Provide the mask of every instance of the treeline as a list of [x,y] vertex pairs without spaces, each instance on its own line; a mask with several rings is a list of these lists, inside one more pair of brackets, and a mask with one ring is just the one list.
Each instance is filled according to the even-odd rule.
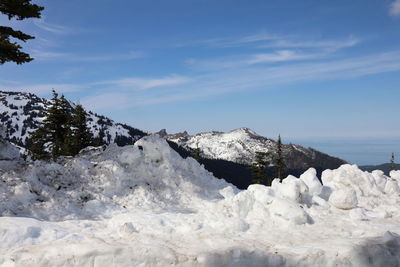
[[167,141],[170,147],[176,151],[184,158],[191,157],[203,165],[208,171],[212,172],[215,177],[222,178],[241,189],[246,189],[251,184],[256,184],[271,185],[273,179],[277,178],[282,181],[285,177],[285,175],[293,175],[298,176],[306,170],[293,169],[287,168],[284,162],[284,158],[282,148],[282,143],[280,135],[279,135],[276,147],[272,158],[271,155],[271,151],[265,152],[259,151],[255,153],[255,158],[252,165],[248,165],[220,159],[211,159],[203,156],[200,148],[188,149],[182,147],[171,141]]
[[80,150],[90,145],[97,146],[104,144],[104,131],[100,129],[98,138],[93,138],[93,137],[87,126],[87,114],[83,107],[79,104],[74,107],[73,108],[63,95],[60,98],[54,88],[52,91],[53,95],[50,108],[46,112],[46,116],[35,132],[33,132],[27,142],[27,147],[31,153],[32,159],[36,160],[51,159],[55,159],[61,156],[73,156],[79,153]]

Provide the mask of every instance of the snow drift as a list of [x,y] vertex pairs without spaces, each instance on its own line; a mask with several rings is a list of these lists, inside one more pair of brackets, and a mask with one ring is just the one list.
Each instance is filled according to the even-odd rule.
[[321,185],[314,169],[310,169],[298,178],[289,175],[281,184],[277,179],[273,181],[272,186],[252,185],[246,190],[241,191],[222,180],[216,179],[192,158],[183,159],[169,147],[166,141],[156,136],[149,136],[141,139],[133,146],[118,147],[113,145],[106,148],[88,148],[75,158],[64,158],[56,163],[0,160],[0,266],[164,266],[168,265],[195,266],[398,266],[400,262],[400,171],[393,171],[388,177],[378,170],[371,173],[361,171],[354,165],[344,165],[337,169],[323,172]]

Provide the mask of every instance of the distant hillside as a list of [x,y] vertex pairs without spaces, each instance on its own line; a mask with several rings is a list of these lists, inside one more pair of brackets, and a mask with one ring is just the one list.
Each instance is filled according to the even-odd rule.
[[[215,177],[224,179],[228,182],[233,184],[240,189],[246,189],[249,185],[253,184],[253,177],[250,168],[252,166],[248,165],[220,159],[216,159],[202,158],[200,162],[208,171],[212,172]],[[168,141],[168,144],[184,158],[192,156],[193,150],[189,148],[185,148],[171,141]],[[270,185],[273,179],[276,178],[277,169],[274,167],[270,167],[266,169],[266,178],[263,183],[266,185]],[[298,177],[307,169],[303,169],[286,169],[285,172],[286,175],[293,175]],[[318,177],[321,177],[321,174],[324,168],[316,167]]]
[[[23,147],[26,145],[26,139],[32,131],[36,130],[39,124],[45,117],[46,110],[51,106],[51,102],[45,98],[41,98],[31,93],[17,92],[10,92],[0,91],[0,122],[6,127],[6,138],[16,144]],[[117,123],[106,117],[87,110],[87,125],[94,138],[98,136],[100,128],[105,132],[104,142],[109,143],[116,143],[120,145],[132,144],[147,133],[132,127],[125,124]],[[70,102],[71,110],[75,107],[74,103]]]
[[[384,172],[386,174],[384,175],[389,175],[391,168],[391,163],[383,163],[385,164],[375,165],[371,165],[361,166],[359,167],[361,170],[370,172],[374,170],[380,170]],[[396,170],[400,170],[400,164],[396,164]]]
[[[246,128],[240,128],[226,133],[222,132],[207,132],[189,136],[186,132],[182,133],[168,135],[165,130],[160,131],[160,134],[170,141],[174,142],[183,147],[190,149],[200,148],[203,158],[224,160],[246,165],[251,165],[254,160],[256,152],[270,152],[270,161],[272,165],[276,156],[277,143],[275,140],[259,135],[250,129]],[[334,169],[347,162],[343,160],[328,155],[311,148],[306,148],[296,144],[284,144],[282,147],[286,165],[290,169],[299,169],[304,170],[313,167],[317,169]]]
[[[218,178],[222,178],[242,189],[246,189],[252,182],[252,177],[249,169],[256,151],[271,151],[271,163],[276,151],[276,141],[259,135],[247,128],[242,128],[226,133],[216,132],[202,133],[191,136],[185,132],[180,134],[168,135],[165,130],[158,133],[168,140],[171,147],[185,157],[191,156],[193,149],[199,147],[203,153],[201,163]],[[45,117],[46,111],[51,105],[50,101],[30,93],[0,91],[0,121],[5,127],[5,135],[8,140],[22,147],[26,146],[26,139],[38,126]],[[299,175],[310,167],[316,168],[319,173],[326,168],[334,169],[346,162],[313,149],[294,144],[284,144],[283,150],[287,167],[286,174]],[[87,124],[94,138],[98,136],[100,128],[105,131],[104,143],[116,143],[121,146],[133,143],[148,133],[124,124],[118,123],[102,115],[87,111],[88,120]],[[276,173],[275,167],[271,165],[267,170],[265,184],[270,184]],[[76,104],[70,102],[72,112]]]

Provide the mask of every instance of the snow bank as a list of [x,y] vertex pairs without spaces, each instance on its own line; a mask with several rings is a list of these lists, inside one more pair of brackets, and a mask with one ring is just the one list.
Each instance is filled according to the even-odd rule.
[[323,171],[321,184],[314,169],[310,169],[298,178],[290,176],[281,182],[275,178],[271,187],[252,185],[246,190],[241,191],[222,180],[216,179],[192,158],[182,159],[164,140],[154,136],[147,136],[138,141],[134,146],[98,148],[88,148],[75,158],[65,158],[56,163],[14,161],[0,164],[0,266],[164,266],[168,265],[191,266],[382,266],[395,266],[400,264],[400,190],[400,171],[392,172],[389,178],[378,170],[371,173],[363,172],[353,165],[344,165],[338,169]]
[[6,135],[5,133],[5,129],[4,127],[0,125],[0,160],[14,160],[19,158],[20,157],[20,153],[18,148],[9,142],[5,140]]

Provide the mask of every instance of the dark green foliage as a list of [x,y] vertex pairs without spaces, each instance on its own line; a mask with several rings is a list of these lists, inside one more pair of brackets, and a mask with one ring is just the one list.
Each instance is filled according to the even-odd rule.
[[281,182],[283,179],[285,174],[285,170],[286,166],[285,166],[283,154],[282,149],[282,144],[280,135],[279,135],[277,143],[276,164],[275,162],[277,169],[277,178],[279,178]]
[[69,124],[71,119],[69,111],[69,105],[64,96],[58,99],[58,94],[53,90],[52,106],[48,109],[46,118],[43,125],[49,133],[49,142],[51,142],[50,150],[53,159],[55,159],[62,155],[66,155],[70,154],[66,151],[65,144],[65,140],[69,132],[70,126]]
[[33,161],[34,160],[43,160],[50,159],[51,156],[49,152],[48,153],[46,149],[46,145],[48,142],[48,133],[45,129],[44,127],[39,127],[37,130],[32,133],[30,138],[26,140],[26,144],[29,149],[31,153]]
[[[17,39],[24,42],[31,39],[34,39],[34,37],[17,30],[15,30],[10,27],[0,26],[0,64],[4,64],[6,62],[14,62],[18,64],[29,62],[33,60],[28,54],[21,51],[22,47],[17,43],[12,41],[11,38]],[[15,17],[17,20],[21,20],[29,18],[41,18],[41,12],[44,8],[35,4],[30,4],[31,0],[0,0],[0,12],[7,16],[9,20],[10,19]]]
[[266,176],[266,168],[268,167],[269,163],[267,159],[270,153],[268,152],[256,152],[255,157],[254,163],[251,167],[253,179],[253,183],[260,184],[264,184],[264,183]]
[[45,159],[51,157],[53,160],[62,155],[70,155],[65,142],[69,133],[71,120],[70,113],[71,108],[68,102],[64,97],[58,98],[58,95],[55,90],[52,90],[53,94],[53,98],[51,100],[52,105],[50,107],[47,111],[47,115],[43,122],[39,127],[32,135],[29,141],[33,159]]
[[79,153],[80,150],[90,145],[92,138],[86,123],[87,122],[86,113],[81,105],[77,105],[74,111],[63,95],[58,99],[58,95],[54,89],[53,92],[53,97],[51,100],[51,104],[46,113],[46,117],[43,122],[39,127],[32,135],[27,144],[32,154],[33,159],[47,159],[51,158],[54,160],[60,156],[73,156]]
[[396,170],[396,166],[395,161],[394,153],[392,153],[390,163],[390,169],[392,170]]
[[[223,179],[228,182],[231,183],[240,189],[247,189],[252,183],[253,175],[251,171],[251,166],[247,165],[219,159],[202,158],[202,163],[205,169],[213,173],[214,176],[218,178]],[[170,147],[176,151],[182,158],[192,157],[193,151],[185,148],[171,141],[167,141]],[[275,175],[276,171],[276,166],[271,167],[266,167],[266,178],[265,185],[271,185],[271,182]],[[292,175],[298,177],[305,172],[309,168],[296,169],[286,168],[286,175]],[[317,176],[320,177],[322,172],[326,169],[316,168]]]
[[87,126],[87,120],[86,113],[82,105],[77,105],[73,116],[70,122],[70,125],[65,144],[66,145],[65,150],[70,155],[74,155],[78,154],[81,149],[85,148],[91,144],[92,136]]

